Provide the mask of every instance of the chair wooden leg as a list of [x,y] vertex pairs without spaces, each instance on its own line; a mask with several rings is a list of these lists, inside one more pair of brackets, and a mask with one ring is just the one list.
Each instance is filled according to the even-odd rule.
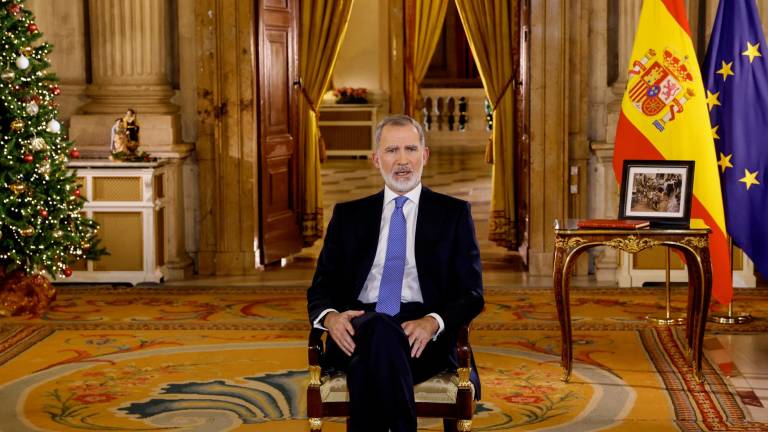
[[312,432],[321,432],[322,428],[322,419],[320,418],[309,418],[309,422],[310,430]]
[[350,417],[347,417],[346,420],[346,428],[347,432],[349,432],[351,429],[351,424]]
[[444,431],[445,432],[458,432],[457,425],[457,420],[455,419],[443,419]]

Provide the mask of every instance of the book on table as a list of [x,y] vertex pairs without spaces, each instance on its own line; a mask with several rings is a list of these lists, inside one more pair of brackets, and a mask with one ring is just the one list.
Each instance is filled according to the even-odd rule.
[[645,228],[650,226],[650,221],[637,219],[586,219],[577,221],[577,226],[580,228],[597,228],[620,229],[636,229]]

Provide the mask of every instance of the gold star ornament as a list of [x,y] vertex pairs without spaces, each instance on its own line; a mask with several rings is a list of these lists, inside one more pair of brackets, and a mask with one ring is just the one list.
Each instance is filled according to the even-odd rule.
[[721,105],[721,104],[718,98],[719,98],[720,92],[714,93],[714,94],[707,90],[707,99],[706,101],[710,112],[714,106]]
[[727,168],[732,168],[733,166],[731,163],[732,154],[726,156],[724,153],[720,152],[720,160],[718,161],[718,165],[720,166],[722,174],[723,173],[724,173]]
[[734,62],[726,63],[725,61],[721,61],[722,65],[721,69],[716,72],[717,73],[722,75],[724,82],[726,81],[729,75],[731,76],[735,75],[732,69],[733,63]]
[[752,63],[755,57],[762,57],[762,55],[759,51],[759,42],[754,45],[750,44],[752,43],[747,42],[747,50],[740,54],[745,55],[749,57],[750,63]]
[[741,179],[738,181],[745,183],[746,185],[747,190],[749,190],[752,185],[758,185],[761,183],[755,178],[758,174],[758,172],[757,171],[753,173],[749,172],[746,168],[745,170],[745,176]]

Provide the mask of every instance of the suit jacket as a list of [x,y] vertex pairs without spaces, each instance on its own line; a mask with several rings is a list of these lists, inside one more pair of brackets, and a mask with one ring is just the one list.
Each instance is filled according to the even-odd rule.
[[[435,312],[444,320],[445,330],[439,337],[452,340],[455,348],[456,331],[480,313],[484,305],[480,258],[469,202],[434,192],[424,186],[420,195],[415,237],[415,258],[420,288],[427,313]],[[312,283],[307,292],[309,319],[312,324],[323,310],[332,308],[342,312],[354,308],[374,260],[379,238],[384,195],[383,190],[377,194],[353,201],[336,204],[332,215]]]

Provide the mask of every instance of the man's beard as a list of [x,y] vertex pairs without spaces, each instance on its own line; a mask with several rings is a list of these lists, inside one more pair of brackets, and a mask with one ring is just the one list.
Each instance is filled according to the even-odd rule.
[[[404,194],[412,190],[420,183],[424,165],[423,163],[413,170],[408,167],[403,167],[395,168],[391,174],[384,171],[384,167],[380,165],[380,171],[386,185],[395,192]],[[406,177],[398,177],[397,174],[401,172],[410,172],[410,176]]]

